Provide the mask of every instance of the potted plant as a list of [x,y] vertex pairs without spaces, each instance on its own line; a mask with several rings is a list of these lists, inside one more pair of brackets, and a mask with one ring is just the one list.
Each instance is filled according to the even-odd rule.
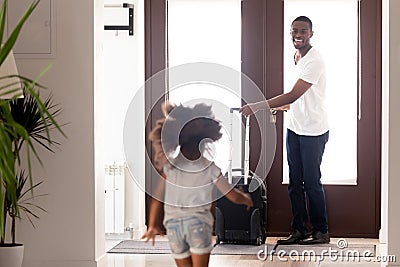
[[[65,136],[59,125],[54,118],[59,114],[60,110],[57,105],[53,105],[50,95],[46,100],[42,101],[37,90],[43,87],[36,82],[48,69],[44,69],[37,79],[33,80],[17,75],[11,75],[19,78],[20,82],[13,82],[0,87],[0,265],[10,267],[22,265],[22,259],[16,259],[17,263],[10,261],[4,257],[23,253],[23,245],[15,243],[15,220],[21,217],[22,210],[32,223],[32,217],[37,217],[32,207],[44,210],[30,201],[34,197],[33,190],[42,183],[33,184],[31,165],[31,153],[41,162],[33,144],[38,144],[52,151],[50,146],[59,144],[53,141],[50,135],[50,129],[54,128]],[[12,49],[23,26],[41,0],[36,0],[31,4],[5,42],[3,40],[7,10],[7,0],[4,0],[0,13],[0,50],[0,68]],[[21,148],[25,145],[28,174],[26,175],[21,166]],[[10,229],[11,243],[6,243],[6,229]],[[9,95],[15,93],[10,99],[2,99],[3,95]],[[20,91],[21,85],[23,89],[23,98],[16,93]],[[6,228],[7,221],[11,221],[11,227]],[[1,80],[11,77],[0,77]]]

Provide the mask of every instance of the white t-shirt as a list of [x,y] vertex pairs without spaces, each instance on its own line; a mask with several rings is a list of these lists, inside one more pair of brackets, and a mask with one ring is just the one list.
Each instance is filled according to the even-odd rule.
[[326,77],[324,61],[318,51],[313,48],[311,48],[305,56],[300,59],[293,69],[294,73],[293,77],[293,85],[299,79],[312,84],[312,85],[301,97],[291,104],[288,114],[288,128],[297,134],[301,135],[316,136],[323,134],[329,130],[328,119],[325,102],[326,98]]
[[168,164],[164,167],[164,172],[166,176],[164,215],[164,223],[173,218],[179,218],[189,216],[195,216],[212,226],[214,219],[210,210],[213,199],[213,193],[215,186],[215,184],[221,172],[221,170],[212,162],[201,156],[196,162],[186,160],[181,154],[177,158],[173,160],[172,165]]

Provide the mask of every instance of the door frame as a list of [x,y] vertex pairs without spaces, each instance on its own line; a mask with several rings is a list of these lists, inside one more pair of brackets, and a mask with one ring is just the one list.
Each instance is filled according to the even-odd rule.
[[[161,104],[163,103],[163,99],[158,98],[163,95],[165,91],[161,86],[153,86],[149,79],[161,71],[166,70],[166,37],[166,25],[165,21],[166,17],[166,0],[145,0],[145,82],[145,114],[149,114],[145,120],[146,124],[145,129],[146,142],[145,147],[148,157],[152,160],[154,155],[151,143],[147,138],[147,137],[155,125],[157,120],[163,116],[161,109]],[[152,198],[149,193],[155,187],[155,183],[152,178],[159,177],[155,170],[147,160],[145,162],[145,186],[146,190],[145,199],[145,224],[148,225],[150,206]],[[165,232],[163,224],[164,211],[162,207],[157,223],[160,228]],[[160,75],[157,79],[157,84],[164,83],[160,80],[164,79]]]

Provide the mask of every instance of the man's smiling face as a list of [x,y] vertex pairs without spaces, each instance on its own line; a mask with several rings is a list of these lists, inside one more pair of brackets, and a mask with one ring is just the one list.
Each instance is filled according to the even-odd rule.
[[302,21],[294,21],[291,27],[291,31],[290,31],[292,39],[293,44],[296,49],[300,50],[303,48],[308,48],[310,45],[310,39],[313,35],[313,31],[311,29],[309,23]]

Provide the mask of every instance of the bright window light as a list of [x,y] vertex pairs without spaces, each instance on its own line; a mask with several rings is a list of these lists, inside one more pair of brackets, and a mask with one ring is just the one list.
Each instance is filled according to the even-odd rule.
[[[168,60],[170,68],[187,63],[199,62],[216,63],[232,68],[240,73],[241,69],[241,0],[168,0]],[[222,101],[226,107],[240,107],[241,103],[240,97],[240,85],[236,95],[215,84],[198,84],[194,83],[180,86],[177,88],[170,88],[169,98],[173,103],[188,105],[200,102],[211,104]],[[222,138],[215,145],[216,154],[212,157],[223,172],[227,171],[229,152],[229,128],[224,128]],[[240,136],[235,138],[233,158],[234,167],[240,167],[241,147],[241,141]],[[229,110],[214,110],[219,105],[213,105],[214,113],[218,114],[217,119],[221,121],[224,126],[229,127]],[[234,132],[240,132],[239,125],[234,126]],[[240,74],[236,80],[240,84]],[[170,84],[174,83],[170,79]]]
[[[357,94],[358,90],[357,79],[358,75],[357,66],[358,61],[357,56],[358,47],[357,43],[358,35],[358,0],[284,0],[284,19],[284,37],[284,58],[285,74],[288,73],[289,64],[293,64],[293,56],[295,51],[290,36],[290,29],[292,21],[299,16],[304,15],[312,19],[314,35],[311,39],[311,43],[324,57],[327,73],[327,88],[328,96],[327,103],[329,115],[330,135],[325,151],[321,168],[323,184],[344,184],[355,185],[357,181],[357,121],[358,101]],[[284,160],[283,183],[288,183],[288,169],[286,156],[285,135],[284,138]],[[285,75],[285,91],[291,90],[292,86],[289,82],[289,78]]]

